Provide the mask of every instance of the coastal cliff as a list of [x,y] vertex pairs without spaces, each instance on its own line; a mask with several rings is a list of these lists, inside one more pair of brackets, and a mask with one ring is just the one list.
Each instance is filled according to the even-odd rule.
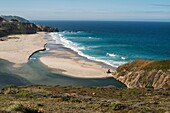
[[44,26],[38,25],[35,24],[30,22],[27,20],[20,17],[14,16],[1,16],[0,19],[0,37],[2,37],[13,34],[34,34],[34,33],[43,31],[46,32],[58,32],[59,30],[57,28]]
[[115,72],[113,72],[114,78],[115,78],[123,83],[127,85],[127,87],[132,88],[137,88],[141,87],[142,88],[146,87],[161,88],[170,88],[170,59],[168,60],[157,61],[151,60],[137,60],[123,65],[117,68]]

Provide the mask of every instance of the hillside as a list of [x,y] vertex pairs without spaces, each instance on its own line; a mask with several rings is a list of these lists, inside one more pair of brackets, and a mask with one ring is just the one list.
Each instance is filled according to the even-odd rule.
[[54,112],[61,113],[59,112],[66,113],[106,113],[104,112],[113,113],[147,113],[164,113],[170,111],[170,97],[169,99],[170,90],[165,90],[143,89],[142,88],[136,89],[118,89],[111,87],[89,87],[91,88],[83,87],[73,87],[69,86],[65,87],[59,86],[30,86],[18,87],[13,86],[4,88],[0,92],[0,112],[7,113],[11,112],[32,113]]
[[15,20],[17,20],[18,22],[27,23],[31,23],[29,21],[21,17],[17,16],[0,16],[2,18],[8,21]]
[[0,22],[6,19],[4,19],[4,18],[0,17]]
[[[22,17],[10,16],[1,16],[0,19],[1,19],[0,24],[0,37],[2,37],[13,34],[34,34],[34,33],[42,31],[47,32],[57,32],[60,31],[56,28],[44,26],[33,24],[35,23],[31,23],[25,19],[21,18]],[[4,20],[6,21],[3,21]]]
[[170,59],[168,60],[155,61],[153,60],[137,60],[123,65],[117,68],[117,70],[113,73],[114,77],[115,78],[120,81],[126,84],[129,88],[142,87],[146,87],[163,88],[170,88]]

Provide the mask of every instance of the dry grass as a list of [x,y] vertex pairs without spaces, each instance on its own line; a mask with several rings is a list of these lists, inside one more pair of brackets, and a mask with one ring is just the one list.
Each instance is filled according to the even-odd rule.
[[11,87],[5,88],[1,90],[0,99],[0,110],[5,112],[9,112],[13,111],[18,112],[24,112],[28,111],[33,112],[61,112],[66,113],[64,112],[70,113],[74,112],[81,113],[87,113],[91,112],[98,113],[107,112],[124,113],[129,112],[133,113],[142,112],[156,112],[163,113],[170,110],[170,91],[161,89],[157,90],[151,89],[141,89],[143,88],[137,89],[118,89],[111,87],[93,87],[89,88],[85,87],[75,87],[67,86],[63,87],[59,86],[26,86],[22,87]]

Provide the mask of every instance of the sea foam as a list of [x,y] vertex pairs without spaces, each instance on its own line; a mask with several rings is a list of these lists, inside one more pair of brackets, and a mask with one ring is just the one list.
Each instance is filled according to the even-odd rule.
[[50,33],[51,36],[53,40],[55,40],[57,44],[61,44],[65,47],[70,49],[78,53],[79,55],[84,57],[90,60],[97,61],[97,62],[101,62],[114,67],[118,67],[118,66],[111,63],[105,60],[99,59],[85,54],[81,51],[79,51],[86,48],[82,46],[83,47],[79,46],[79,44],[73,42],[65,38],[62,34],[58,33]]
[[113,54],[109,53],[106,53],[106,55],[111,57],[115,57],[116,55],[112,53]]
[[125,60],[126,58],[125,57],[121,57],[121,59]]

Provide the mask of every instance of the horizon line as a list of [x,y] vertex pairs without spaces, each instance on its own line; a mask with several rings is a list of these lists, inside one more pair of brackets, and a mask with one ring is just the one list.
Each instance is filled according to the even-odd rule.
[[64,19],[62,20],[58,19],[60,20],[56,19],[48,19],[50,20],[46,19],[31,19],[28,21],[100,21],[98,22],[103,21],[108,22],[106,21],[111,22],[170,22],[170,20],[83,20],[69,19]]

